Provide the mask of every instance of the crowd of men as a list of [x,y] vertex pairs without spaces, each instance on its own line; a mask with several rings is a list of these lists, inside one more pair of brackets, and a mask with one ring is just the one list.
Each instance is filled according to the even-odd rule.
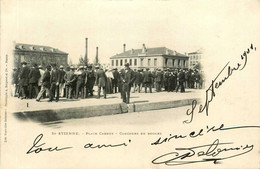
[[94,86],[98,86],[97,98],[100,98],[101,90],[103,90],[103,97],[106,98],[107,94],[110,94],[120,92],[124,103],[130,103],[130,92],[142,92],[144,87],[144,92],[147,93],[147,88],[151,94],[154,87],[157,92],[165,91],[170,92],[179,92],[185,92],[185,88],[195,88],[199,89],[203,88],[204,78],[203,73],[197,70],[187,69],[188,70],[178,69],[170,69],[168,68],[164,70],[158,69],[152,71],[147,68],[145,70],[141,69],[135,71],[130,68],[129,63],[125,64],[125,68],[120,70],[114,69],[104,69],[98,66],[93,67],[91,66],[80,66],[76,68],[72,66],[69,66],[65,68],[61,65],[59,66],[55,64],[51,65],[47,65],[44,69],[41,65],[33,64],[30,68],[25,61],[21,63],[22,68],[14,68],[12,76],[12,95],[22,99],[31,99],[36,98],[36,102],[43,98],[49,98],[48,102],[56,101],[57,103],[62,96],[68,99],[88,98],[93,96]]

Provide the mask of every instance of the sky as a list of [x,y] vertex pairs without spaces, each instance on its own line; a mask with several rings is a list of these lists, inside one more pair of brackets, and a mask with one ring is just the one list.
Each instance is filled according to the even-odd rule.
[[[31,0],[2,0],[1,7],[2,35],[4,33],[2,40],[2,46],[9,47],[13,46],[13,41],[21,43],[51,46],[68,53],[73,63],[77,63],[81,55],[85,56],[85,38],[88,37],[88,55],[90,62],[93,62],[96,52],[96,47],[99,46],[99,57],[102,63],[108,63],[110,57],[123,51],[123,44],[126,43],[126,50],[141,48],[144,43],[147,48],[154,47],[165,47],[182,53],[195,51],[201,48],[207,48],[212,40],[216,40],[221,37],[227,38],[236,36],[236,27],[240,24],[242,19],[249,20],[245,16],[233,12],[237,9],[248,12],[248,9],[254,4],[246,3],[249,1],[240,1],[241,3],[232,3],[232,6],[221,2],[209,3],[209,1],[85,1],[81,0],[77,1],[67,0],[68,1],[56,0],[41,0],[37,1]],[[259,8],[254,8],[251,13],[255,13]],[[230,3],[236,1],[229,1]]]

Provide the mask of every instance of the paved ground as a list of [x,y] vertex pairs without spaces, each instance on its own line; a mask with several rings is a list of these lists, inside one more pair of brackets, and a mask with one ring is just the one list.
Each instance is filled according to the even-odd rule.
[[[102,98],[98,99],[95,98],[97,97],[92,97],[85,99],[69,99],[61,98],[59,102],[47,102],[48,99],[44,99],[37,103],[35,99],[30,99],[22,100],[15,97],[11,97],[9,101],[9,102],[13,104],[9,104],[10,107],[9,110],[13,111],[11,112],[28,111],[43,110],[48,109],[52,109],[69,108],[73,107],[90,106],[94,106],[110,104],[122,103],[122,100],[119,93],[115,93],[117,94],[109,94],[107,95],[107,99]],[[161,101],[178,100],[186,99],[199,98],[201,95],[201,90],[195,89],[186,89],[186,93],[167,92],[163,92],[155,93],[157,92],[149,93],[131,93],[131,97],[130,102],[135,103],[141,103]],[[96,91],[94,94],[96,95]]]

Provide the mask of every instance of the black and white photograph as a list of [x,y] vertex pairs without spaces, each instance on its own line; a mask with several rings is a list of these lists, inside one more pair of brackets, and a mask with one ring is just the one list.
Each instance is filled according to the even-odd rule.
[[227,169],[239,168],[244,169],[260,169],[260,118],[258,110],[260,103],[260,55],[259,51],[260,43],[260,2],[256,0],[220,1],[189,0],[179,1],[127,1],[49,0],[45,1],[21,0],[1,0],[1,7],[1,165],[2,169],[20,169],[121,168],[147,168],[152,169],[177,168],[200,169],[198,168]]

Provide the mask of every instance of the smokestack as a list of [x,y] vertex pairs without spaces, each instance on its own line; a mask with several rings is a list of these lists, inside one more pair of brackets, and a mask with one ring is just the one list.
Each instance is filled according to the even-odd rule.
[[126,44],[123,44],[123,51],[125,54],[126,48]]
[[143,44],[142,53],[145,53],[146,52],[146,48],[145,44]]
[[96,57],[95,61],[96,59],[96,63],[97,65],[99,61],[98,58],[98,47],[96,47]]
[[85,38],[86,42],[85,46],[86,44],[85,48],[86,47],[85,60],[86,62],[88,58],[88,38]]

